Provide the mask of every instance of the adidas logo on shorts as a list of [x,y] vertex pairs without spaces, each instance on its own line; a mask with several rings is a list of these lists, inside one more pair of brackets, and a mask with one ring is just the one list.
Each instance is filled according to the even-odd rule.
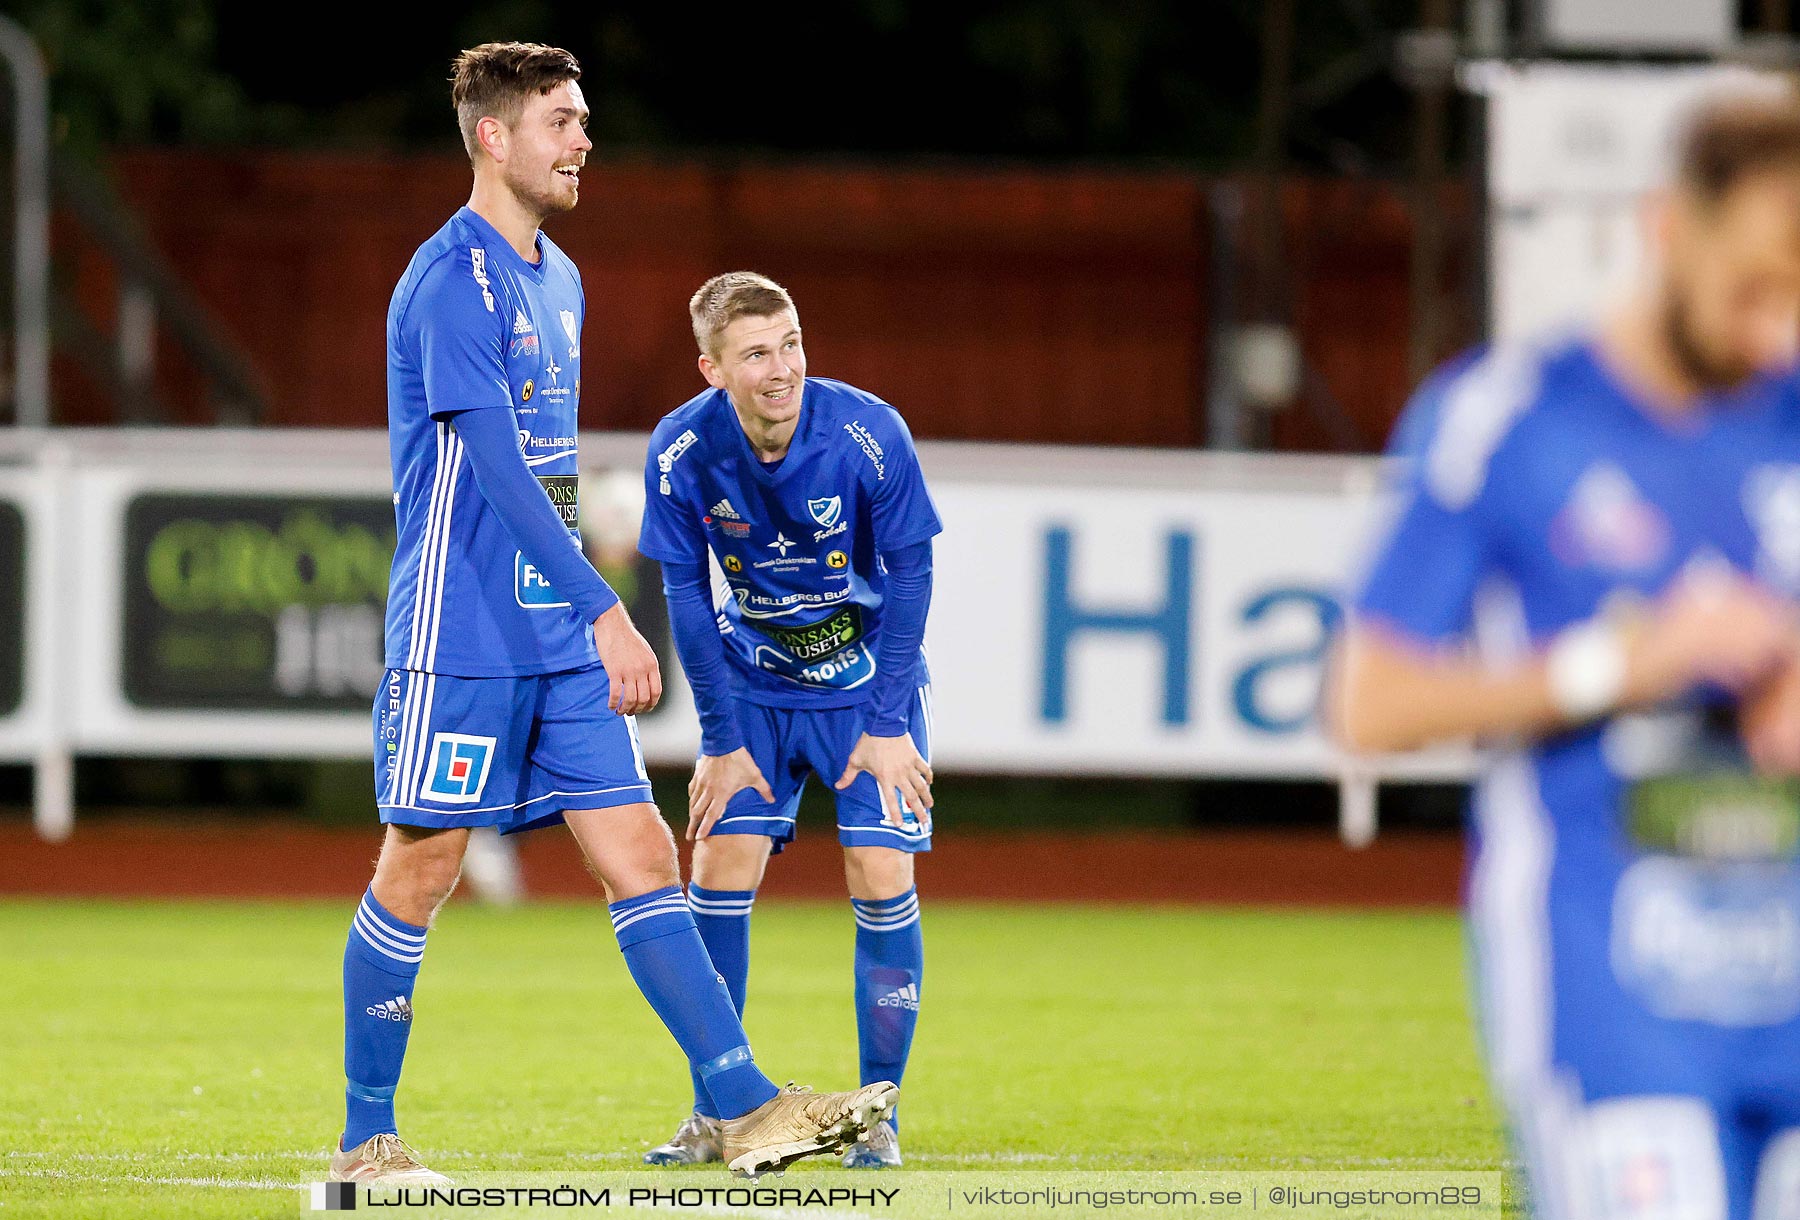
[[710,509],[711,516],[724,520],[742,520],[741,516],[732,506],[727,498],[720,501]]
[[400,1022],[410,1022],[413,1017],[413,1010],[407,997],[401,996],[388,1000],[383,1004],[370,1006],[365,1010],[367,1014],[379,1019]]
[[916,985],[909,983],[903,987],[895,989],[883,995],[876,1000],[876,1006],[898,1008],[916,1012],[919,1008],[919,997]]

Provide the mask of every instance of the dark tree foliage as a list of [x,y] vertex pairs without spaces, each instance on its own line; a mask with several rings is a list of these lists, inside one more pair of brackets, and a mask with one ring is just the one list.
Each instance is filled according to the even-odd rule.
[[[52,65],[61,135],[77,148],[159,143],[374,147],[408,152],[456,148],[444,79],[450,58],[462,46],[502,37],[556,42],[581,57],[596,135],[612,147],[642,150],[770,150],[853,155],[967,155],[1045,159],[1164,159],[1203,166],[1241,162],[1253,145],[1264,6],[1257,0],[794,0],[780,5],[576,4],[531,0],[443,0],[430,6],[279,6],[232,0],[15,0],[10,9],[38,36]],[[1417,0],[1298,0],[1287,154],[1302,163],[1334,168],[1388,168],[1404,155],[1406,95],[1389,70],[1392,38],[1416,14]]]

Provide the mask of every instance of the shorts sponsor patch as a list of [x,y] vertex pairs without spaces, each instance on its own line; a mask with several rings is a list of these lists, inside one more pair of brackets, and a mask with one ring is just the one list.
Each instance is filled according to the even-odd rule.
[[443,803],[472,804],[479,800],[487,779],[497,738],[440,732],[433,735],[430,753],[429,779],[422,795]]

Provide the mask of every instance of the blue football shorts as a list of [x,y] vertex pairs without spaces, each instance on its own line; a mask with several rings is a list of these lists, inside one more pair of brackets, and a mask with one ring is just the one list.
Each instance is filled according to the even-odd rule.
[[[1591,857],[1557,861],[1549,875],[1546,902],[1513,902],[1491,868],[1473,884],[1475,941],[1483,1027],[1501,1096],[1508,1104],[1534,1196],[1534,1214],[1545,1220],[1756,1220],[1800,1216],[1800,889],[1792,868],[1759,864],[1729,867],[1670,856],[1643,856],[1611,887]],[[1733,868],[1755,875],[1748,886],[1732,882]]]
[[[802,709],[769,707],[738,699],[736,709],[747,747],[776,797],[772,805],[750,788],[736,793],[710,833],[768,835],[773,841],[772,853],[778,853],[795,837],[798,806],[809,775],[816,775],[829,787],[836,784],[867,724],[869,707]],[[866,773],[860,773],[846,791],[834,792],[840,844],[844,846],[884,846],[910,852],[930,851],[930,836],[910,810],[899,828],[883,820],[876,781]],[[927,684],[914,693],[907,726],[916,748],[928,762],[931,756],[931,689]]]
[[618,715],[608,707],[609,677],[598,662],[580,670],[513,678],[471,678],[389,669],[373,708],[375,785],[381,822],[434,828],[492,826],[509,833],[559,824],[564,810],[598,809],[652,800],[634,719]]

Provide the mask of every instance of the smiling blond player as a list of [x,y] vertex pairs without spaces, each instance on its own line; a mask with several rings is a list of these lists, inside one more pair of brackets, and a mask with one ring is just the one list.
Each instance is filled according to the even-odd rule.
[[[737,272],[714,277],[695,292],[689,310],[708,390],[665,417],[653,435],[646,468],[646,509],[639,550],[662,563],[673,634],[703,722],[703,743],[690,788],[689,838],[696,841],[689,899],[710,955],[742,1013],[748,983],[750,910],[768,859],[794,837],[796,810],[809,773],[833,786],[856,936],[853,972],[862,1079],[901,1081],[918,1019],[923,953],[912,857],[931,847],[930,685],[921,648],[931,590],[931,539],[943,529],[924,483],[907,426],[892,405],[842,382],[809,376],[797,309],[784,288],[760,274]],[[719,1100],[696,1075],[693,1111],[670,1141],[645,1156],[653,1164],[704,1162],[720,1157]],[[877,1169],[900,1164],[897,1124],[890,1119],[845,1152],[846,1166]]]

